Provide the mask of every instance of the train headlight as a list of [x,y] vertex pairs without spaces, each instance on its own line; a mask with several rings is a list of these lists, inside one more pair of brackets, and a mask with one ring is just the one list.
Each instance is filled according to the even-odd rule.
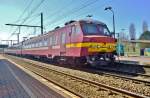
[[113,45],[109,45],[108,48],[113,49],[115,47]]
[[101,48],[101,46],[99,45],[97,45],[97,48]]
[[109,45],[108,48],[111,48],[111,45]]

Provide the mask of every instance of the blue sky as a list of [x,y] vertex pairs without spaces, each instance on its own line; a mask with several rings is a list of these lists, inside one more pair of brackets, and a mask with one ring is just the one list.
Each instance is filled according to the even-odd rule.
[[[62,26],[66,21],[73,20],[85,19],[88,14],[93,15],[93,19],[99,20],[105,22],[108,26],[111,32],[112,30],[112,16],[111,12],[107,11],[104,11],[104,8],[111,5],[115,13],[116,27],[116,32],[121,32],[121,29],[125,29],[126,34],[128,34],[129,30],[129,25],[134,22],[136,30],[137,36],[138,37],[142,32],[142,23],[144,20],[148,23],[150,23],[150,8],[149,3],[150,5],[150,0],[45,0],[37,9],[32,12],[34,12],[32,16],[23,24],[36,25],[40,25],[40,17],[38,16],[40,12],[44,12],[44,23],[45,31],[48,31],[59,25],[60,26]],[[24,10],[29,4],[32,0],[0,0],[0,14],[1,12],[0,19],[0,31],[1,37],[0,35],[0,40],[8,39],[16,39],[16,35],[10,37],[11,33],[15,31],[16,28],[14,27],[5,26],[4,24],[11,23],[20,24],[21,22],[22,21],[16,22],[18,19],[21,20],[28,16],[28,15],[32,10],[41,0],[33,0],[32,4],[31,5],[26,11],[24,15],[22,15],[22,14]],[[40,30],[38,28],[35,34],[35,32],[33,28],[21,28],[21,33],[20,37],[27,36],[34,36],[40,34]],[[20,15],[21,15],[23,16],[19,19]],[[88,4],[88,6],[85,5]]]

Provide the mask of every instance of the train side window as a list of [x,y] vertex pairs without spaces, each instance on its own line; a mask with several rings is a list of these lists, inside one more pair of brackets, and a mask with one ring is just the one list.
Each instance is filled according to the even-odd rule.
[[52,46],[52,37],[50,37],[50,46]]
[[36,48],[38,45],[37,46],[38,42],[36,41],[35,46]]
[[33,46],[35,49],[35,42],[33,42]]
[[41,42],[41,46],[45,46],[43,44],[44,40],[42,38]]
[[30,48],[32,48],[32,44],[30,42]]
[[78,25],[74,25],[74,27],[73,25],[71,30],[72,32],[72,36],[75,36],[81,32],[79,31],[81,31],[79,26]]
[[73,25],[71,29],[72,35],[75,35],[76,31],[76,27],[74,26]]
[[39,40],[39,47],[41,47],[41,40]]
[[46,42],[46,38],[43,38],[42,40],[42,44],[41,42],[42,46],[46,46],[47,45]]
[[34,42],[31,43],[32,47],[33,49],[34,47]]
[[32,43],[30,41],[30,48],[32,48]]
[[36,46],[37,48],[38,46],[38,41],[37,39]]
[[81,31],[80,26],[77,25],[76,28],[76,33],[80,33]]
[[65,44],[66,40],[66,34],[65,33],[61,33],[61,44]]
[[37,47],[39,47],[39,39],[37,42]]
[[45,39],[40,40],[42,41],[42,46],[45,46]]
[[41,42],[41,47],[45,46],[43,44],[43,39],[41,39],[40,44]]
[[30,48],[30,43],[28,43],[28,48]]
[[108,36],[109,34],[110,36],[110,34],[106,28],[104,28],[104,34]]
[[42,45],[42,40],[40,40],[39,43],[39,47],[43,46]]
[[44,46],[48,46],[48,38],[46,38],[44,42]]
[[58,43],[58,36],[55,36],[55,45],[59,44]]
[[56,36],[53,35],[52,38],[52,45],[55,45],[56,41]]

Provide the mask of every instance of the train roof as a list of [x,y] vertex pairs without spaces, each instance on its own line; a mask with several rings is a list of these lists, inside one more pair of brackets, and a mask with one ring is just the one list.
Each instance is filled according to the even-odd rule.
[[107,25],[106,24],[100,21],[91,19],[82,19],[84,20],[79,20],[79,22],[83,22],[92,23],[103,25]]
[[87,23],[91,23],[103,25],[107,25],[106,24],[100,21],[91,19],[81,19],[83,20],[74,21],[76,20],[71,20],[65,23],[63,27],[57,26],[58,27],[54,27],[56,28],[50,31],[48,31],[48,33],[52,33],[54,31],[59,30],[65,27],[76,24],[83,22]]
[[[84,19],[76,21],[72,20],[70,21],[65,23],[65,27],[67,25],[77,24],[76,23],[80,22],[91,23],[103,25],[107,25],[106,24],[100,21],[91,19]],[[60,27],[59,26],[59,28],[60,28]]]
[[25,40],[25,42],[29,42],[33,40],[40,39],[38,38],[44,37],[54,32],[55,31],[59,30],[65,27],[76,24],[81,22],[90,23],[98,24],[102,25],[106,25],[106,24],[100,21],[91,19],[82,19],[77,21],[73,20],[72,20],[68,22],[67,21],[63,27],[61,27],[57,26],[56,28],[50,31],[49,31],[46,33],[42,35],[40,35],[33,37],[28,38],[30,39]]

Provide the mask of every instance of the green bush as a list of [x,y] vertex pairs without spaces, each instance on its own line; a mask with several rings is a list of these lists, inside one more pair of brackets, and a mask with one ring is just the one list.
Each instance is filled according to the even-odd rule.
[[[142,34],[141,35],[139,39],[140,40],[150,40],[150,31],[147,31]],[[140,43],[140,48],[150,48],[150,44],[148,43]]]

